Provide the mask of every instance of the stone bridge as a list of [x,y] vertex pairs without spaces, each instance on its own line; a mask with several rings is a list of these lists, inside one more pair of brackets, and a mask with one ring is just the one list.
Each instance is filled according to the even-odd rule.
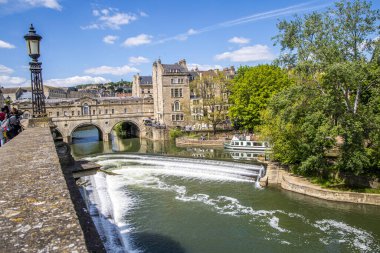
[[153,113],[149,114],[149,113],[142,114],[132,113],[127,113],[122,115],[94,115],[67,117],[55,117],[51,118],[53,123],[57,126],[57,130],[62,136],[64,142],[71,143],[74,132],[79,128],[83,126],[94,126],[98,129],[100,137],[104,141],[109,141],[111,132],[117,124],[124,122],[129,123],[136,130],[135,134],[141,138],[147,138],[147,130],[144,124],[143,125],[143,120],[149,117],[153,117]]
[[[153,99],[150,97],[145,98],[133,97],[124,97],[120,98],[116,97],[98,98],[93,98],[86,97],[82,98],[78,98],[46,99],[46,110],[48,116],[57,127],[57,130],[65,142],[70,143],[74,133],[79,127],[86,126],[94,126],[98,129],[100,137],[103,141],[109,141],[111,132],[118,123],[125,122],[129,124],[133,130],[133,135],[137,135],[141,138],[150,138],[156,140],[164,139],[164,134],[162,130],[148,127],[145,126],[143,120],[154,116],[153,109]],[[30,101],[17,101],[13,104],[24,112],[24,117],[28,118],[31,113],[31,105]]]

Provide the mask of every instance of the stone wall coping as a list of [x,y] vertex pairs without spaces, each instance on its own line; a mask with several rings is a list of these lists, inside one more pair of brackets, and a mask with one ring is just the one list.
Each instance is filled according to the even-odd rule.
[[316,197],[322,199],[334,201],[346,202],[355,203],[376,205],[380,205],[380,194],[369,193],[365,193],[342,191],[332,190],[323,188],[308,181],[307,179],[293,175],[285,171],[282,171],[280,181],[281,187],[284,189],[310,196]]
[[25,130],[0,149],[0,233],[0,252],[87,252],[84,236],[65,181],[49,128],[39,127],[35,128],[29,128]]

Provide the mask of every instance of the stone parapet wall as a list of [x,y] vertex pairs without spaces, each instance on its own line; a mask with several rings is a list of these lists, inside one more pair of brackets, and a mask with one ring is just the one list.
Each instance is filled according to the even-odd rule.
[[0,166],[0,252],[87,252],[86,242],[67,187],[49,128],[37,127],[27,129],[21,133],[0,149],[0,155],[1,159]]
[[354,203],[363,204],[380,205],[380,194],[361,193],[344,191],[339,191],[331,190],[323,188],[318,185],[313,184],[303,177],[291,174],[283,169],[278,165],[272,163],[268,163],[266,175],[261,181],[260,179],[262,185],[278,185],[283,189],[302,194],[322,199],[333,201]]
[[310,196],[311,196],[327,200],[345,202],[364,204],[380,205],[380,194],[359,193],[355,192],[346,192],[324,189],[318,186],[313,185],[304,179],[299,181],[299,178],[293,176],[286,173],[282,173],[281,180],[281,187],[284,189]]
[[181,147],[194,146],[205,147],[203,146],[219,147],[223,147],[223,144],[227,141],[222,139],[216,140],[204,140],[192,139],[184,137],[179,137],[181,138],[176,138],[176,146]]

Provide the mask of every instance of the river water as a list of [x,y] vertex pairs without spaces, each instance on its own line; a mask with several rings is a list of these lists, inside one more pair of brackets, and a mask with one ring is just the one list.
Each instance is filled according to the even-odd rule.
[[100,142],[85,131],[80,134],[86,139],[75,139],[76,143],[71,146],[74,155],[96,162],[103,166],[104,171],[85,179],[85,189],[91,214],[109,252],[153,252],[157,253],[184,252],[194,253],[261,252],[380,252],[380,208],[375,206],[329,202],[274,188],[259,189],[254,182],[262,166],[244,154],[232,154],[216,149],[181,149],[169,144],[141,141],[137,139],[123,140],[114,140],[110,145]]

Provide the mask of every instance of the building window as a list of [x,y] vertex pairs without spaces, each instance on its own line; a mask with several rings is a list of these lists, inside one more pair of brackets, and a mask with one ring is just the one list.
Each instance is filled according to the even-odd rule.
[[101,110],[99,110],[99,116],[101,114]]
[[171,84],[183,84],[184,83],[184,79],[182,78],[172,78],[171,80]]
[[52,116],[52,112],[49,112],[49,116],[51,117]]
[[95,115],[95,110],[93,110],[93,115]]
[[127,108],[124,108],[124,113],[127,113]]
[[112,114],[114,114],[114,109],[110,110],[112,111]]
[[180,111],[181,109],[180,102],[179,101],[175,101],[173,105],[172,106],[172,111]]
[[141,93],[144,94],[144,89],[141,89]]
[[86,104],[83,104],[83,109],[82,107],[83,111],[83,115],[89,115],[90,113],[89,107],[88,104],[84,103]]
[[108,114],[108,109],[105,109],[105,114]]
[[59,117],[59,112],[57,110],[57,117]]
[[72,116],[74,116],[74,113],[76,112],[72,111]]
[[176,115],[172,115],[172,121],[183,121],[184,119],[184,115],[182,114],[174,114]]
[[80,111],[79,112],[78,110],[77,115],[80,116]]
[[183,93],[182,95],[182,88],[174,88],[172,89],[171,90],[171,97],[178,98],[178,97],[182,97]]

